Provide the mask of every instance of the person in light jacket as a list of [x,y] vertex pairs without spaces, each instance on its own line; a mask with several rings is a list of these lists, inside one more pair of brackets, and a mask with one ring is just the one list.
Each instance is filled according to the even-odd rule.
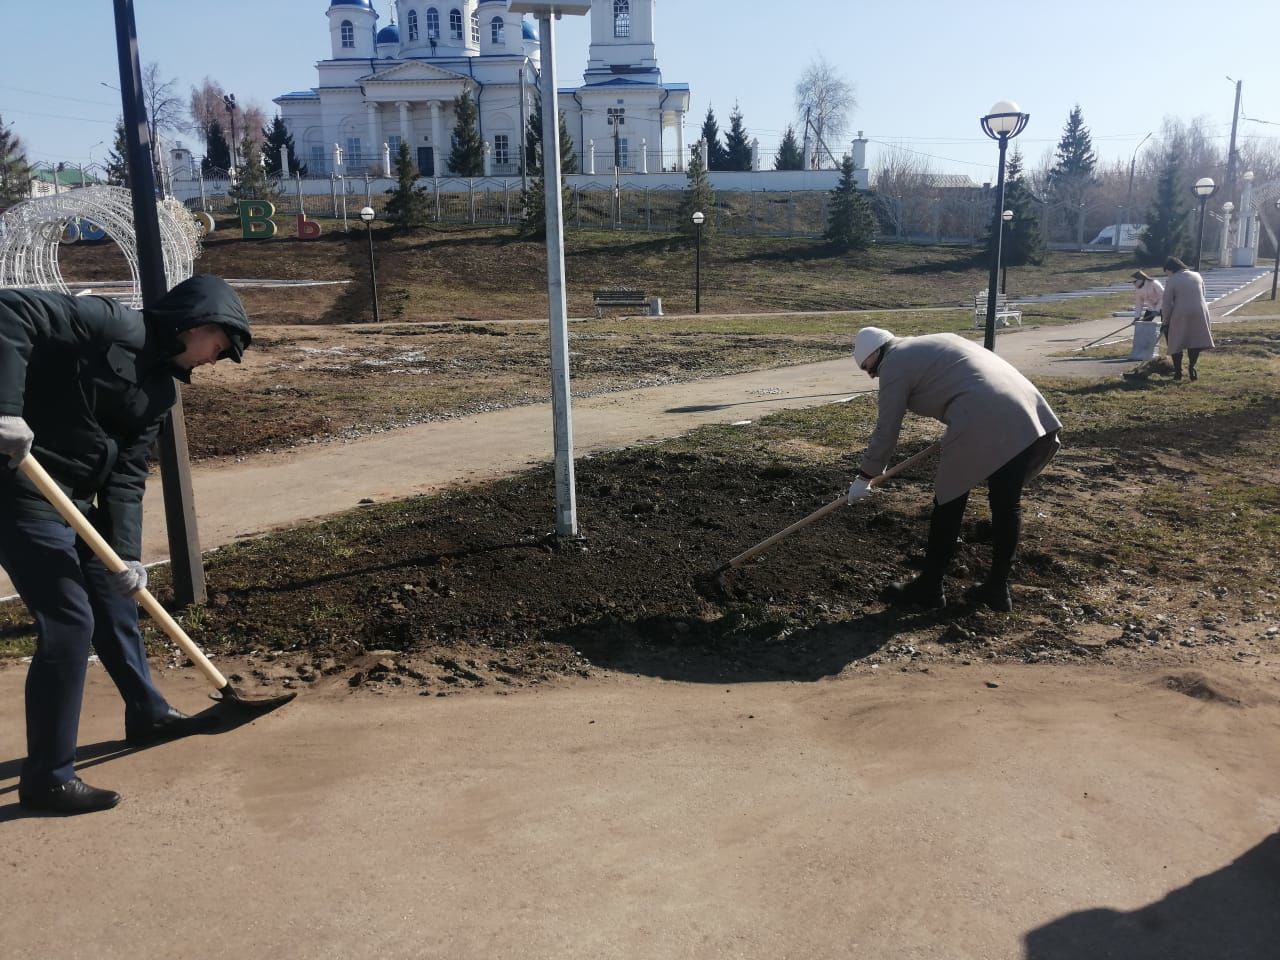
[[1211,332],[1209,308],[1205,296],[1202,276],[1176,257],[1170,257],[1163,266],[1167,279],[1162,300],[1162,318],[1167,327],[1167,344],[1174,367],[1174,380],[1182,380],[1183,350],[1187,351],[1189,360],[1188,369],[1189,378],[1194,381],[1198,378],[1197,364],[1201,351],[1215,347]]
[[950,333],[900,338],[883,329],[868,327],[857,332],[853,358],[870,377],[879,378],[878,421],[848,494],[850,504],[870,493],[870,481],[882,472],[892,456],[906,411],[941,420],[946,426],[934,488],[934,499],[923,570],[915,580],[891,584],[882,595],[892,605],[915,604],[937,608],[947,604],[942,582],[957,541],[970,489],[985,481],[992,515],[993,560],[986,581],[966,591],[965,599],[1002,612],[1013,609],[1008,580],[1020,535],[1023,484],[1038,475],[1058,450],[1061,423],[1037,389],[1007,361],[960,336]]
[[1132,277],[1135,287],[1134,320],[1149,321],[1159,318],[1161,314],[1164,286],[1157,280],[1151,277],[1143,271],[1139,270],[1133,273]]

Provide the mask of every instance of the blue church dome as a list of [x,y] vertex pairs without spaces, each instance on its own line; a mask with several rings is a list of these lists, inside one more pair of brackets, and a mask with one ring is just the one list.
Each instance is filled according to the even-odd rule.
[[529,41],[538,41],[539,38],[536,26],[532,21],[526,19],[522,21],[522,35],[524,40]]
[[394,24],[390,24],[379,31],[376,37],[376,43],[380,45],[390,43],[399,43],[400,38],[398,26]]
[[372,0],[330,0],[330,6],[351,6],[358,7],[369,10],[373,10],[373,5]]

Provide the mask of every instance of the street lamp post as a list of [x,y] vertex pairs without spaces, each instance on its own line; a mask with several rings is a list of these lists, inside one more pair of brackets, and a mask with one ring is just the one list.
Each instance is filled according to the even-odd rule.
[[698,211],[692,214],[692,221],[695,225],[696,243],[695,270],[695,313],[700,314],[701,310],[700,300],[701,284],[701,243],[702,227],[705,220],[704,212]]
[[[1271,300],[1275,301],[1277,297],[1277,280],[1280,279],[1280,224],[1277,228],[1273,235],[1273,242],[1276,248],[1275,265],[1273,271],[1273,284],[1271,294]],[[1274,203],[1278,213],[1280,213],[1280,197]]]
[[1197,248],[1195,263],[1196,272],[1200,272],[1203,247],[1206,206],[1208,199],[1213,196],[1218,188],[1212,178],[1202,177],[1196,181],[1192,188],[1194,195],[1199,199],[1200,207]]
[[1004,237],[1003,232],[1014,218],[1014,211],[1006,209],[1002,213],[1001,217],[1002,223],[1002,236],[1000,245],[1002,258],[1001,265],[1002,272],[1000,292],[1003,295],[1007,293],[1007,260],[1003,258]]
[[990,266],[984,345],[986,349],[995,351],[995,326],[997,302],[998,270],[1002,252],[1004,203],[1005,199],[1005,164],[1008,142],[1024,130],[1029,120],[1029,114],[1022,113],[1017,104],[1011,101],[998,101],[991,109],[988,115],[981,118],[983,132],[999,142],[999,153],[996,204],[994,209],[992,233],[996,242],[995,255]]
[[508,9],[513,14],[532,13],[538,18],[540,44],[544,197],[548,275],[548,296],[551,357],[554,466],[556,498],[555,530],[558,537],[574,537],[578,535],[574,465],[565,279],[558,98],[554,41],[554,20],[566,14],[584,16],[591,11],[591,0],[512,0]]
[[365,206],[359,212],[360,219],[365,222],[368,246],[373,308],[373,318],[375,323],[380,322],[380,314],[373,243],[371,229],[372,223],[375,218],[375,210],[369,206]]
[[[1132,217],[1132,197],[1134,176],[1137,156],[1145,142],[1153,135],[1150,131],[1139,143],[1132,154],[1129,171],[1126,201],[1123,209],[1125,214]],[[1118,221],[1115,240],[1116,250],[1120,249],[1122,223]]]
[[[230,156],[232,171],[236,170],[238,157],[236,135],[235,112],[237,108],[237,102],[234,94],[226,94],[223,98],[225,107],[229,115],[231,133]],[[233,173],[232,182],[235,179]]]

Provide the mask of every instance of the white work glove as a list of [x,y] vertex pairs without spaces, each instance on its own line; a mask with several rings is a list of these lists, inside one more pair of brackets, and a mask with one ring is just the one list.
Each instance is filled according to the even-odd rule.
[[26,421],[21,416],[0,416],[0,455],[8,455],[8,467],[15,470],[22,460],[30,453],[34,435]]
[[124,596],[132,596],[135,592],[146,588],[148,580],[146,569],[140,561],[126,561],[126,570],[110,573],[109,580],[112,587],[116,592]]
[[871,479],[860,477],[852,482],[848,490],[847,503],[851,505],[860,500],[870,495],[872,491]]

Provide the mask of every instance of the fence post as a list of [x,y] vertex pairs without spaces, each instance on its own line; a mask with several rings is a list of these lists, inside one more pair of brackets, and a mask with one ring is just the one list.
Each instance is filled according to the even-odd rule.
[[795,196],[794,192],[789,192],[787,202],[787,220],[786,229],[788,237],[793,237],[795,233],[795,212],[794,208],[795,200]]
[[652,231],[652,217],[651,190],[646,187],[644,192],[645,200],[646,231]]
[[336,220],[339,216],[339,211],[337,195],[337,183],[336,174],[331,173],[331,188],[333,211],[333,218]]
[[475,194],[474,189],[474,179],[468,178],[469,223],[476,224]]

